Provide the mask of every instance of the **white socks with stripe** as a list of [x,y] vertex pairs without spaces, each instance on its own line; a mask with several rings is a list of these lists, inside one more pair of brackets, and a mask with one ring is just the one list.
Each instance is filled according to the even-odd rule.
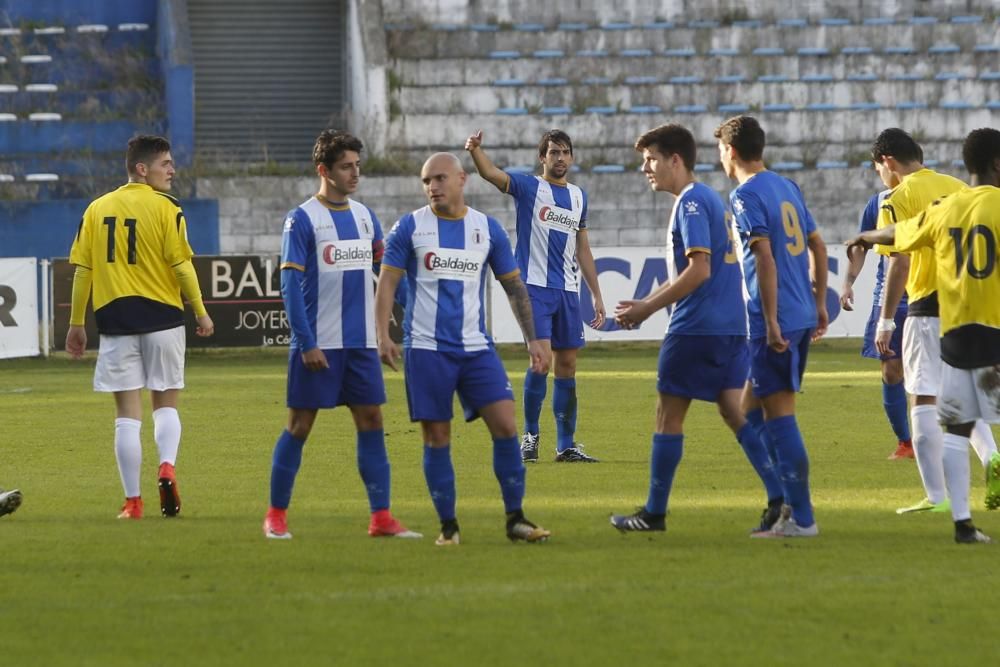
[[128,418],[116,418],[115,423],[115,436],[114,441],[116,459],[126,498],[140,497],[140,474],[142,458],[142,452],[140,436],[141,421]]
[[154,437],[158,450],[160,463],[169,463],[175,466],[181,435],[181,424],[178,412],[175,408],[165,407],[153,411],[154,427]]
[[936,405],[916,405],[911,408],[911,423],[915,456],[923,485],[928,499],[933,503],[937,504],[947,499],[944,473],[942,460],[943,452],[943,433],[938,421]]

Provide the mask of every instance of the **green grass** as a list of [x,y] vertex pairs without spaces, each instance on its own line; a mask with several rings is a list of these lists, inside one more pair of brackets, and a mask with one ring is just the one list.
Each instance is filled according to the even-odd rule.
[[[941,665],[995,660],[988,590],[997,568],[997,547],[957,547],[948,515],[896,516],[892,509],[919,499],[920,487],[914,463],[885,461],[895,443],[882,412],[877,363],[858,358],[856,341],[816,345],[798,411],[812,462],[813,497],[822,533],[816,540],[773,542],[746,538],[765,501],[750,466],[711,405],[696,403],[688,417],[685,457],[675,481],[667,534],[620,536],[607,523],[608,512],[629,510],[645,500],[655,389],[655,346],[590,347],[579,363],[580,438],[601,465],[560,466],[545,458],[528,472],[527,515],[554,532],[547,545],[508,544],[487,432],[481,422],[453,424],[463,544],[457,548],[434,548],[437,522],[422,479],[420,431],[406,419],[401,377],[387,371],[386,430],[393,470],[393,511],[428,538],[418,541],[367,538],[367,503],[355,469],[353,427],[347,411],[323,412],[309,441],[290,512],[291,542],[265,541],[259,527],[267,502],[271,450],[284,422],[284,355],[268,352],[192,352],[181,410],[184,429],[178,471],[184,507],[180,520],[157,517],[151,418],[144,423],[144,491],[151,513],[139,523],[114,520],[122,496],[113,457],[113,401],[90,390],[93,360],[76,364],[62,358],[0,362],[0,484],[22,488],[26,502],[16,514],[0,519],[0,660],[4,664],[60,665],[331,664],[566,665],[665,664],[696,665]],[[986,532],[1000,537],[1000,517],[982,511],[983,481],[974,461],[974,518]],[[526,363],[520,351],[504,352],[517,393]],[[543,416],[543,448],[551,450],[553,426],[548,401]]]

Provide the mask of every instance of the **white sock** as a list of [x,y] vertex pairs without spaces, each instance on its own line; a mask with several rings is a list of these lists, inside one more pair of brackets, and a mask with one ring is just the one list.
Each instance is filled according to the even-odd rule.
[[918,467],[927,498],[935,504],[942,502],[947,498],[942,459],[942,442],[943,432],[937,420],[937,410],[935,405],[916,405],[911,408],[913,446]]
[[125,495],[128,498],[140,496],[140,474],[142,458],[142,452],[140,436],[141,421],[128,418],[116,418],[115,423],[115,454]]
[[168,407],[164,407],[153,411],[154,427],[154,437],[158,450],[160,463],[169,463],[173,466],[176,462],[181,434],[181,424],[177,409]]
[[943,437],[943,466],[949,495],[951,499],[951,508],[953,520],[958,521],[971,518],[970,503],[970,468],[968,454],[968,438],[946,432]]
[[970,438],[970,443],[981,461],[984,468],[988,466],[990,460],[993,454],[997,452],[997,446],[991,430],[990,426],[980,419],[976,421]]

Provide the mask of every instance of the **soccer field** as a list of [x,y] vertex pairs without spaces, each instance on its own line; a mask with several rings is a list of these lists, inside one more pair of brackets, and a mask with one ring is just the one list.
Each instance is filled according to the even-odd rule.
[[[688,417],[684,459],[675,480],[667,533],[618,535],[607,522],[610,511],[627,511],[645,501],[655,388],[656,346],[589,347],[580,357],[578,434],[600,465],[554,464],[548,455],[529,469],[525,514],[554,533],[548,544],[509,544],[488,436],[482,423],[455,423],[453,444],[463,545],[453,549],[433,546],[438,524],[422,478],[420,429],[408,422],[401,375],[387,371],[386,433],[393,473],[393,511],[410,527],[425,533],[423,541],[368,538],[367,505],[355,462],[353,425],[346,409],[321,414],[308,445],[289,515],[293,541],[265,541],[260,526],[267,503],[271,450],[284,422],[285,356],[269,351],[191,353],[181,408],[184,431],[177,471],[184,509],[180,519],[165,520],[156,515],[155,450],[147,407],[143,488],[149,514],[138,523],[115,520],[122,496],[113,454],[113,401],[90,390],[93,358],[78,364],[65,359],[0,361],[0,486],[22,488],[25,505],[0,522],[0,663],[6,665],[384,664],[515,665],[712,664],[948,665],[996,660],[988,593],[999,563],[997,546],[957,546],[948,515],[895,515],[894,508],[919,500],[921,490],[914,462],[885,460],[896,442],[883,415],[877,363],[859,358],[854,340],[815,345],[798,410],[812,465],[813,499],[822,535],[798,542],[747,539],[766,499],[740,448],[710,405],[696,403]],[[986,533],[1000,538],[1000,515],[982,510],[984,488],[979,461],[972,461],[974,518]],[[519,403],[525,355],[510,349],[504,354]],[[544,450],[554,448],[554,427],[548,400],[542,422]]]

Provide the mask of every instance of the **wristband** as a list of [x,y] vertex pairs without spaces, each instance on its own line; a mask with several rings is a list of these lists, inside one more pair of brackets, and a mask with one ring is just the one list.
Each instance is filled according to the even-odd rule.
[[893,318],[880,318],[877,325],[877,333],[889,332],[893,332],[896,328],[896,324]]

